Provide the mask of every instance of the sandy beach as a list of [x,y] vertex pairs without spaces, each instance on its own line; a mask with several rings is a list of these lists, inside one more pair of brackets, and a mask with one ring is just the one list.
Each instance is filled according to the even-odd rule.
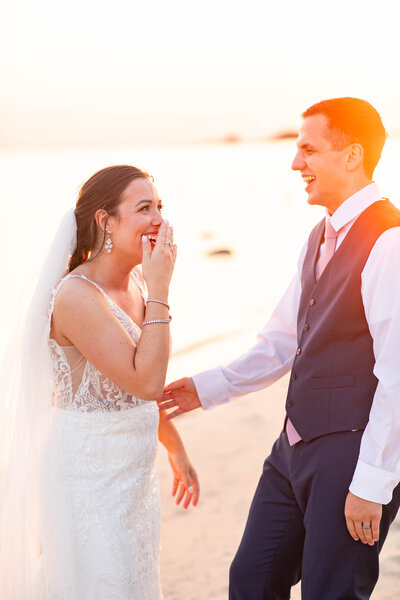
[[[165,600],[226,600],[228,596],[228,569],[241,538],[251,500],[261,473],[264,460],[282,427],[287,380],[284,378],[269,388],[236,400],[211,411],[194,411],[175,420],[183,437],[200,477],[201,485],[201,500],[197,508],[185,512],[175,506],[170,497],[171,477],[164,448],[159,449],[158,464],[161,485],[163,514],[162,528],[161,571]],[[373,595],[372,600],[400,600],[400,516],[392,526],[381,556],[381,575]],[[217,363],[221,357],[245,348],[252,338],[249,334],[222,343],[207,346],[182,358],[173,360],[170,370],[173,377],[189,374]],[[291,599],[301,599],[300,584],[293,589]]]

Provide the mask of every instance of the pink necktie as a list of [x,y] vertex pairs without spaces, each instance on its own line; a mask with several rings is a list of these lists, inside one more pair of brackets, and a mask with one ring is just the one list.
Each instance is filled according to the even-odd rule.
[[[333,228],[328,219],[325,220],[325,242],[317,266],[317,280],[318,280],[330,260],[334,254],[338,235],[338,232]],[[289,443],[290,446],[294,445],[302,439],[289,418],[288,417],[286,425],[286,431]]]
[[286,424],[286,432],[290,446],[294,445],[302,439],[298,432],[296,430],[293,424],[289,418],[288,417]]
[[317,264],[317,280],[319,279],[322,273],[335,252],[336,245],[338,233],[332,226],[329,220],[326,218],[325,227],[325,242],[322,250],[321,255]]

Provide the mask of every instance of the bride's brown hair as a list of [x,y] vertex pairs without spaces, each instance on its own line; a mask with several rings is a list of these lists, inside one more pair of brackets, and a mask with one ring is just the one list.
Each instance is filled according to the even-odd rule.
[[[118,165],[105,168],[96,173],[81,187],[76,205],[75,213],[77,225],[77,241],[76,248],[70,260],[69,267],[69,272],[88,260],[96,245],[99,230],[95,218],[96,211],[103,209],[110,215],[116,215],[122,199],[122,195],[127,186],[136,178],[142,178],[153,179],[149,174],[133,166],[127,165]],[[106,232],[104,230],[104,235],[100,251],[104,244]]]

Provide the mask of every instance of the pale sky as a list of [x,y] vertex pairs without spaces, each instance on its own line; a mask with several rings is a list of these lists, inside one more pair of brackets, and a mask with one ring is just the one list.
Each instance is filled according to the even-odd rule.
[[101,0],[0,0],[0,145],[157,143],[201,140],[233,134],[254,137],[297,126],[300,113],[311,104],[323,98],[347,95],[362,97],[373,103],[380,112],[389,132],[400,131],[400,33],[400,0],[279,1],[258,0],[224,1],[140,0],[105,2]]

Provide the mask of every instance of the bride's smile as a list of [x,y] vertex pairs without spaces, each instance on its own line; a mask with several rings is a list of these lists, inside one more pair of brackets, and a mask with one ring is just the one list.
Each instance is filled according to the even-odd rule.
[[144,235],[149,239],[152,250],[155,245],[159,229],[163,221],[162,212],[162,204],[155,186],[148,178],[137,178],[130,183],[122,195],[122,201],[119,205],[117,214],[101,218],[98,223],[104,228],[106,219],[111,233],[113,252],[110,258],[120,261],[122,257],[132,261],[134,266],[142,262],[142,236]]

